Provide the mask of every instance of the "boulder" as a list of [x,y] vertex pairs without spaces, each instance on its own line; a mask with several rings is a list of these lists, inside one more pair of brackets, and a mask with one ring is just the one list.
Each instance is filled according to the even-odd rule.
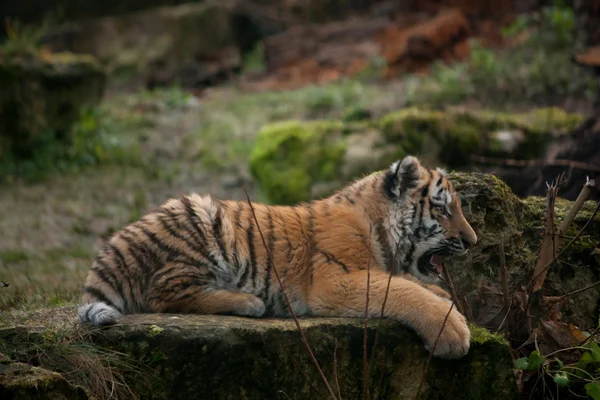
[[[276,203],[290,204],[329,194],[349,181],[364,174],[386,167],[396,159],[408,154],[418,154],[427,164],[451,168],[462,168],[470,164],[470,156],[475,155],[502,157],[509,155],[526,159],[535,158],[542,154],[550,138],[563,135],[581,122],[582,117],[553,108],[543,108],[519,114],[485,111],[473,112],[457,109],[441,111],[406,108],[374,120],[363,119],[360,112],[352,109],[345,121],[284,122],[265,126],[258,135],[251,160],[251,170],[267,200]],[[319,149],[319,156],[314,158],[314,149]],[[319,173],[322,166],[326,169],[324,174]]]
[[70,385],[61,374],[41,368],[22,363],[14,362],[0,362],[0,398],[8,400],[88,400],[88,395],[81,387]]
[[0,129],[0,157],[12,154],[19,156],[29,156],[35,147],[41,143],[50,134],[57,140],[69,142],[70,127],[79,119],[82,108],[97,105],[103,97],[106,77],[103,70],[93,57],[86,55],[77,55],[69,53],[54,53],[43,52],[23,54],[0,54]]
[[[198,398],[217,399],[275,399],[280,398],[301,399],[329,397],[322,381],[291,319],[258,319],[227,316],[146,314],[126,316],[115,326],[94,333],[93,345],[128,355],[135,362],[137,369],[149,367],[155,372],[127,381],[133,391],[143,399],[181,399]],[[431,359],[421,390],[421,399],[479,399],[493,393],[495,399],[517,399],[517,388],[512,368],[512,357],[508,343],[500,336],[491,334],[484,329],[472,326],[472,344],[468,355],[458,360]],[[342,398],[351,399],[363,398],[363,348],[364,322],[360,319],[330,318],[301,318],[300,323],[314,354],[330,383],[335,388],[338,381]],[[415,398],[429,357],[419,337],[393,320],[384,320],[381,325],[375,357],[370,369],[370,389],[374,399]],[[22,339],[27,331],[30,342],[46,335],[41,327],[0,328],[0,338],[11,351],[23,355],[25,344]],[[379,320],[374,319],[369,322],[367,347],[370,354]]]
[[264,182],[268,181],[269,185],[261,186],[263,195],[274,202],[288,204],[292,202],[309,200],[313,182],[334,180],[340,177],[340,168],[346,147],[342,139],[341,124],[321,122],[304,123],[300,121],[290,121],[267,126],[260,133],[253,150],[251,157],[250,168],[252,173],[259,181]]

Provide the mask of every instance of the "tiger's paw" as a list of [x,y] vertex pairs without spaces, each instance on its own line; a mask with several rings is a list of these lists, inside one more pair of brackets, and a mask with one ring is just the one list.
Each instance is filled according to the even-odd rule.
[[264,315],[266,311],[266,307],[263,301],[258,297],[252,295],[248,295],[247,299],[242,302],[237,309],[235,314],[240,316],[255,317],[260,317]]
[[[433,348],[433,355],[441,358],[450,359],[455,359],[463,357],[468,353],[470,345],[470,331],[466,320],[464,316],[458,312],[454,305],[452,310],[448,316],[449,305],[444,301],[444,306],[438,308],[438,314],[435,319],[436,323],[433,323],[425,335],[425,347],[431,352]],[[448,315],[445,325],[444,318]],[[442,333],[439,332],[443,325]]]

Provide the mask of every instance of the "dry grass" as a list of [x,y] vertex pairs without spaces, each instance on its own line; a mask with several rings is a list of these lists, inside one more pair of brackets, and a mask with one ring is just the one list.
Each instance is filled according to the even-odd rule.
[[[24,332],[0,345],[0,350],[13,360],[30,364],[61,373],[68,382],[82,387],[92,396],[99,399],[129,399],[138,398],[128,383],[136,381],[136,389],[148,386],[154,372],[127,355],[95,344],[95,338],[102,333],[79,324],[74,317],[74,310],[70,307],[37,310],[27,314],[12,312],[10,317],[2,322],[14,325],[27,325],[27,339]],[[37,328],[32,325],[42,326]]]

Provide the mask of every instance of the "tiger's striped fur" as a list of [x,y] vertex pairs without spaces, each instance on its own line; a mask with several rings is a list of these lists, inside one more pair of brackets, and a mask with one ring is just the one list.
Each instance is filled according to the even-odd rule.
[[[419,334],[429,349],[435,342],[451,304],[445,291],[431,283],[437,282],[425,262],[435,253],[450,255],[463,252],[478,239],[461,212],[460,201],[442,170],[424,168],[415,157],[408,156],[389,167],[357,181],[328,198],[294,206],[271,206],[253,203],[253,207],[271,257],[268,257],[248,202],[222,201],[194,194],[171,200],[114,235],[95,260],[88,277],[79,311],[81,321],[101,325],[113,324],[123,314],[156,312],[164,313],[231,314],[250,317],[271,316],[288,316],[289,312],[273,270],[277,268],[295,313],[299,315],[359,317],[364,315],[367,267],[370,257],[371,275],[369,313],[373,317],[380,315],[390,269],[399,272],[392,279],[384,316],[399,320]],[[462,356],[468,351],[470,334],[464,317],[453,308],[433,354],[449,358]]]

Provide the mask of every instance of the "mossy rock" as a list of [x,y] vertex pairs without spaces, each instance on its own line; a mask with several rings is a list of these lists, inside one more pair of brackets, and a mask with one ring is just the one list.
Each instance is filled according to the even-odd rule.
[[579,114],[569,114],[557,108],[546,108],[536,109],[526,113],[505,113],[482,110],[474,112],[457,109],[442,111],[423,110],[418,108],[408,108],[384,116],[379,122],[380,129],[388,142],[398,144],[409,154],[424,154],[424,160],[442,163],[452,168],[464,166],[469,163],[469,156],[476,154],[488,156],[507,156],[526,159],[536,158],[542,154],[546,144],[552,135],[565,133],[573,129],[584,120]]
[[22,363],[0,363],[0,398],[8,400],[84,400],[88,399],[88,395],[82,388],[69,384],[62,375],[52,371]]
[[96,105],[101,101],[104,91],[106,77],[103,70],[93,57],[86,55],[77,55],[69,53],[31,53],[25,54],[0,54],[0,129],[0,157],[11,155],[22,157],[29,157],[36,147],[40,145],[46,136],[51,135],[57,140],[70,141],[69,130],[78,119],[83,108]]
[[[125,352],[161,372],[154,382],[152,393],[140,392],[144,399],[181,399],[194,398],[200,392],[205,398],[226,399],[275,399],[279,398],[304,399],[320,397],[314,388],[327,398],[324,385],[309,357],[292,320],[251,319],[221,316],[169,315],[148,314],[128,316],[122,319],[120,324],[103,332],[101,344]],[[472,327],[473,337],[471,350],[465,358],[450,361],[433,357],[423,386],[421,398],[458,399],[481,399],[492,393],[496,399],[516,399],[517,395],[509,346],[501,336],[490,334],[481,328]],[[415,398],[424,368],[429,355],[418,336],[392,320],[384,320],[379,336],[377,357],[371,371],[371,393],[380,399]],[[307,319],[300,320],[308,341],[327,377],[333,382],[334,356],[337,361],[337,374],[343,398],[361,398],[363,388],[362,376],[363,322],[358,319]],[[368,349],[372,347],[378,320],[373,320],[368,330]],[[156,335],[156,326],[162,330]]]
[[[454,173],[449,176],[462,199],[463,213],[478,235],[478,242],[465,257],[457,258],[449,267],[458,294],[466,299],[476,322],[495,330],[502,322],[506,313],[499,312],[502,305],[502,297],[500,275],[500,244],[503,243],[509,275],[508,281],[510,294],[530,282],[537,259],[537,254],[545,227],[545,199],[540,197],[530,197],[522,200],[515,196],[505,183],[493,175],[478,173]],[[545,295],[561,295],[581,288],[600,280],[600,266],[594,252],[600,243],[600,215],[597,215],[587,226],[584,234],[568,248],[560,258],[563,262],[559,262],[550,268],[543,289],[538,293]],[[597,311],[600,305],[600,287],[595,287],[581,293],[561,308],[563,321],[572,322],[584,329],[593,329],[597,324]],[[581,230],[591,217],[595,204],[591,201],[586,203],[567,232],[567,236],[573,237]],[[555,205],[555,223],[557,228],[573,203],[569,201],[558,199]],[[566,239],[559,250],[563,249],[570,240]],[[532,314],[541,315],[541,309],[536,309]]]
[[322,181],[331,181],[340,177],[341,162],[346,150],[346,146],[343,137],[341,124],[322,122],[305,123],[298,121],[287,121],[266,126],[259,134],[251,155],[250,168],[252,174],[261,184],[261,190],[270,202],[281,204],[291,204],[303,201],[310,200],[312,183]]
[[251,165],[251,171],[266,195],[266,200],[276,203],[291,204],[330,194],[345,183],[379,169],[384,169],[394,161],[408,154],[418,154],[421,160],[428,165],[450,168],[464,167],[469,164],[471,155],[518,157],[527,159],[540,156],[553,135],[561,135],[574,128],[582,119],[581,115],[567,113],[555,108],[536,109],[527,113],[514,114],[485,111],[474,112],[457,109],[442,111],[408,108],[388,114],[376,120],[368,120],[362,109],[358,108],[344,117],[344,121],[314,121],[310,122],[290,121],[267,125],[262,129],[255,144]]

